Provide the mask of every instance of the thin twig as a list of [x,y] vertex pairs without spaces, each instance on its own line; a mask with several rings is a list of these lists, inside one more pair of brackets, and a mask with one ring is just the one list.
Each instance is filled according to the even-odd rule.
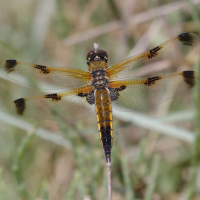
[[108,189],[108,200],[112,200],[112,193],[111,178],[111,162],[107,161],[106,163],[107,169],[107,175]]

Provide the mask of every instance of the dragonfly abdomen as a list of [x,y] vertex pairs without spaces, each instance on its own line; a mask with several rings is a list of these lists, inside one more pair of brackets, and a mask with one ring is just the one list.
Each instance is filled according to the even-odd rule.
[[106,162],[110,162],[111,160],[111,151],[113,144],[113,123],[112,110],[111,101],[109,93],[109,90],[105,88],[100,88],[102,89],[97,89],[95,92],[95,98],[96,112],[97,120],[99,135],[102,147],[104,148],[104,152],[106,157]]

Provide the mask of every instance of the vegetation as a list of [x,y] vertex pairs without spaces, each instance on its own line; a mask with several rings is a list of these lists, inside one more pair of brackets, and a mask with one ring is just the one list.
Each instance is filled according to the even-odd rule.
[[[189,32],[200,33],[200,0],[172,1],[156,1],[148,0],[142,1],[96,0],[68,1],[42,0],[38,1],[24,0],[12,1],[1,0],[0,5],[0,61],[8,59],[14,59],[43,65],[78,68],[87,70],[85,55],[93,48],[93,42],[99,43],[100,47],[108,52],[110,65],[132,55],[140,53],[158,45],[183,32]],[[104,153],[100,146],[95,114],[83,120],[66,122],[59,122],[43,120],[20,118],[9,113],[9,106],[12,101],[18,98],[36,95],[40,93],[49,93],[49,91],[41,91],[20,85],[0,74],[0,199],[28,199],[56,200],[81,199],[87,200],[92,199],[103,200],[107,198],[107,179]],[[159,105],[150,112],[146,113],[124,112],[114,112],[114,144],[112,152],[112,179],[113,199],[118,200],[170,200],[182,199],[195,200],[200,199],[199,185],[200,181],[199,170],[200,148],[200,103],[199,88],[197,87],[192,94],[188,93]],[[174,70],[181,71],[195,67],[195,71],[199,71],[199,61],[198,57],[200,48],[198,47]]]

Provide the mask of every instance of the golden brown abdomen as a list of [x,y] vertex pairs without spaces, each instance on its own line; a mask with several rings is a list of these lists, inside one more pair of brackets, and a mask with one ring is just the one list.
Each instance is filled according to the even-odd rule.
[[105,154],[106,158],[106,162],[110,162],[111,160],[111,151],[113,144],[113,121],[112,112],[111,101],[110,97],[109,92],[106,88],[101,88],[103,89],[97,89],[95,92],[95,96],[96,114],[97,118],[98,128],[101,144],[104,149]]

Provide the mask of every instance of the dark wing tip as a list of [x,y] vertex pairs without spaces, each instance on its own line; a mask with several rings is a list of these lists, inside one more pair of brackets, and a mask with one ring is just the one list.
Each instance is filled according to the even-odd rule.
[[199,43],[199,36],[195,35],[197,34],[186,32],[188,33],[183,33],[177,36],[177,39],[182,42],[183,45],[194,46]]
[[19,115],[23,115],[26,107],[25,100],[24,98],[21,98],[14,101],[14,102],[16,110],[16,113]]
[[185,83],[187,83],[187,85],[191,86],[189,87],[194,87],[196,83],[195,80],[195,75],[194,77],[195,73],[194,71],[183,71],[182,73]]
[[12,70],[13,72],[16,65],[17,65],[17,61],[12,59],[8,60],[6,60],[5,63],[4,68],[5,66],[5,71],[8,73],[12,72]]

